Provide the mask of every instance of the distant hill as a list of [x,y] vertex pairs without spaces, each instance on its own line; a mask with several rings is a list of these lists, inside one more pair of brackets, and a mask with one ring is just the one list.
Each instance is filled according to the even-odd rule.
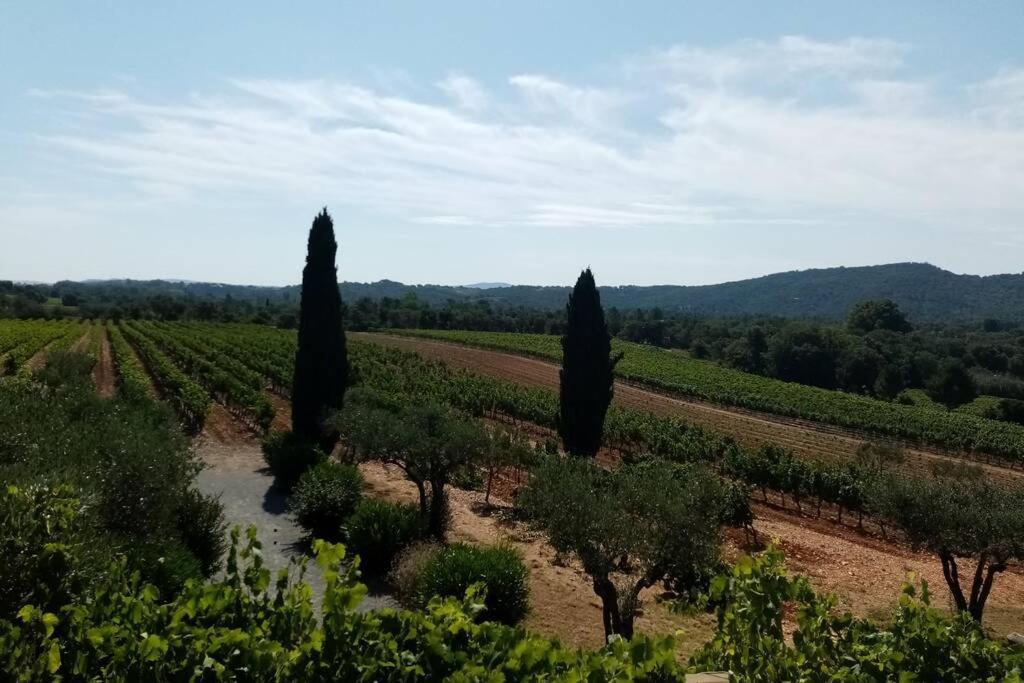
[[513,287],[509,283],[495,282],[482,282],[478,283],[475,283],[464,285],[464,287],[475,289],[487,289],[504,288]]
[[[900,263],[878,266],[829,268],[787,272],[722,284],[698,286],[673,285],[601,287],[601,298],[606,307],[633,308],[661,308],[667,312],[686,312],[716,314],[762,314],[792,317],[842,318],[856,301],[871,298],[888,298],[897,302],[914,321],[978,320],[992,318],[1009,321],[1024,321],[1024,274],[983,276],[955,274],[926,263]],[[483,283],[468,286],[408,285],[388,280],[369,283],[344,282],[341,286],[343,297],[350,301],[366,296],[374,299],[412,296],[436,306],[454,302],[488,301],[495,305],[553,309],[564,307],[569,287],[507,285],[500,283]],[[201,299],[230,297],[251,301],[298,302],[299,286],[267,287],[176,281],[109,280],[89,283],[59,282],[53,288],[59,291],[114,298],[127,295],[153,296],[160,294]]]

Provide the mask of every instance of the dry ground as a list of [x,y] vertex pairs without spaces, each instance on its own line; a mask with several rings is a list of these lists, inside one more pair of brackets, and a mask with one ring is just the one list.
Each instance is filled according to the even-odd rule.
[[102,326],[99,330],[100,338],[100,346],[97,360],[93,374],[98,393],[103,397],[111,397],[116,389],[116,378],[108,332],[106,326]]

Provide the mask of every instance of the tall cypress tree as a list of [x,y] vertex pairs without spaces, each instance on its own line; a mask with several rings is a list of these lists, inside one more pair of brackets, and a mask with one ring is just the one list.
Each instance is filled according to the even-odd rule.
[[323,420],[329,412],[341,408],[349,370],[345,335],[342,328],[341,303],[335,262],[337,247],[332,220],[325,208],[314,220],[309,233],[306,263],[303,271],[298,338],[292,393],[292,425],[294,434],[319,445],[328,453],[337,441],[337,433],[323,426]]
[[595,456],[601,444],[605,416],[613,395],[613,370],[620,357],[611,355],[611,337],[607,328],[599,295],[592,272],[587,268],[579,277],[567,303],[567,327],[562,339],[563,358],[560,376],[560,403],[559,432],[566,451],[573,455],[589,457]]

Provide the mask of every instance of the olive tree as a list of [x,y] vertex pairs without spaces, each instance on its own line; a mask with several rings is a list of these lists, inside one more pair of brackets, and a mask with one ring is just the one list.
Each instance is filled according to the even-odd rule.
[[538,466],[518,502],[532,526],[546,534],[555,550],[576,557],[591,579],[594,591],[601,600],[606,639],[614,635],[631,638],[634,632],[634,617],[642,590],[661,582],[677,590],[684,590],[720,565],[722,496],[720,480],[697,465],[684,466],[651,459],[607,472],[589,459],[548,456]]
[[[982,479],[951,480],[947,478],[921,479],[893,475],[874,479],[868,493],[868,501],[873,513],[902,530],[912,547],[926,549],[937,554],[942,564],[943,574],[957,609],[980,622],[996,576],[1007,569],[1011,561],[1024,559],[1024,488],[1006,488]],[[966,576],[961,575],[960,561],[973,563],[973,571]]]
[[406,405],[371,392],[360,391],[353,393],[344,410],[333,422],[349,445],[356,459],[377,461],[399,467],[417,488],[421,517],[429,532],[439,540],[443,540],[447,524],[447,499],[446,488],[457,473],[471,467],[479,466],[490,446],[486,432],[478,422],[459,418],[437,404]]

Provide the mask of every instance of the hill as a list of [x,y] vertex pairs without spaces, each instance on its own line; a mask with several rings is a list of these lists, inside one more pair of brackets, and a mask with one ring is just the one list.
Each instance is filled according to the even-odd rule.
[[[763,314],[789,317],[842,318],[856,301],[871,298],[892,298],[914,321],[980,320],[986,318],[1014,321],[1024,320],[1024,274],[981,276],[956,274],[925,263],[901,263],[876,266],[825,268],[781,273],[745,280],[704,286],[681,286],[673,285],[600,287],[604,306],[624,309],[661,307],[664,311],[715,314]],[[345,299],[415,296],[433,305],[455,302],[487,301],[499,306],[522,307],[552,310],[563,307],[570,288],[551,286],[494,286],[484,289],[474,286],[408,285],[388,279],[370,283],[344,282],[341,286]],[[59,282],[53,288],[61,293],[76,293],[92,300],[161,295],[200,299],[223,299],[229,296],[239,301],[298,302],[298,286],[265,287],[177,281],[109,280],[89,283]]]

